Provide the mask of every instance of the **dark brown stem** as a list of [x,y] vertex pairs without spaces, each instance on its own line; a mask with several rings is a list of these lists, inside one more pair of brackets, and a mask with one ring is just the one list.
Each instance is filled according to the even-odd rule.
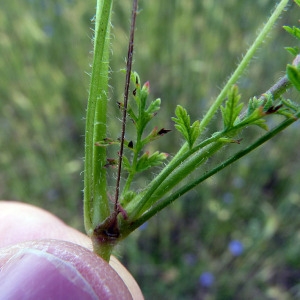
[[120,211],[119,198],[120,183],[122,167],[122,163],[124,147],[124,142],[126,127],[127,110],[130,80],[132,64],[133,57],[134,39],[135,28],[137,9],[138,4],[138,0],[133,0],[132,14],[131,21],[130,35],[129,42],[127,59],[126,74],[125,86],[124,91],[124,105],[123,109],[122,128],[120,148],[119,155],[118,169],[116,185],[114,208],[114,212],[115,218]]

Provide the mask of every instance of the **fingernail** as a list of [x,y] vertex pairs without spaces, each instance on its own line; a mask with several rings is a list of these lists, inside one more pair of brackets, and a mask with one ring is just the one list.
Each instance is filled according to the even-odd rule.
[[23,249],[11,257],[5,264],[0,267],[0,287],[1,285],[0,299],[31,299],[53,299],[57,300],[62,299],[98,299],[90,285],[76,269],[72,265],[49,253],[34,249]]

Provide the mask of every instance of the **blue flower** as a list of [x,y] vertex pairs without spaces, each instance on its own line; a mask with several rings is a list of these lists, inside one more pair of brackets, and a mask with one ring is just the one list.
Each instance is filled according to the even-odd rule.
[[243,253],[244,249],[243,243],[238,240],[233,240],[229,242],[228,248],[229,250],[233,256],[239,256]]
[[200,275],[199,280],[199,284],[200,282],[201,286],[206,287],[211,287],[213,284],[215,279],[213,274],[209,272],[204,272]]

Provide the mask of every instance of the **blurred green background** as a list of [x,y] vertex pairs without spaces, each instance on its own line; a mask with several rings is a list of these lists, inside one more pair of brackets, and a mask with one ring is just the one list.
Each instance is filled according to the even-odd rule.
[[[116,254],[132,273],[140,285],[147,299],[300,299],[300,192],[299,122],[250,155],[209,180],[173,204],[135,232],[117,248]],[[84,119],[88,91],[92,44],[91,20],[95,12],[95,1],[63,0],[11,0],[1,2],[0,19],[0,144],[0,198],[29,202],[49,210],[69,224],[83,231],[82,211]],[[144,81],[150,80],[152,97],[162,97],[162,109],[154,125],[174,129],[171,120],[176,106],[179,102],[189,110],[192,120],[201,118],[269,15],[274,4],[274,0],[201,0],[185,0],[141,1],[137,23],[134,67]],[[282,25],[297,25],[300,9],[291,4],[239,83],[244,101],[267,90],[284,72],[286,64],[293,58],[284,50],[284,46],[295,46],[295,40],[282,30]],[[112,36],[110,121],[109,134],[119,136],[121,126],[115,102],[122,100],[124,74],[119,70],[125,67],[131,1],[115,1],[114,7]],[[182,142],[174,130],[156,144],[159,150],[174,154]],[[245,135],[261,135],[261,129],[245,131]],[[294,100],[300,99],[291,93]]]

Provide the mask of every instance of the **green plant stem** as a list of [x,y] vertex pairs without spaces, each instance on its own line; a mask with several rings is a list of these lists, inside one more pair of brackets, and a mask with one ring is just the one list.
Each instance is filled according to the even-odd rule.
[[[217,98],[204,117],[200,124],[200,134],[204,130],[215,114],[226,97],[228,91],[231,87],[239,78],[246,68],[258,49],[264,41],[267,36],[271,30],[274,24],[287,4],[289,0],[282,0],[278,5],[272,14],[268,21],[264,26],[262,30],[253,43],[240,63],[237,68],[228,81]],[[132,220],[141,215],[145,210],[145,206],[149,199],[156,190],[173,170],[186,159],[192,154],[188,149],[186,142],[178,152],[183,156],[177,154],[173,159],[157,178],[154,179],[147,190],[144,194],[139,197],[142,199],[139,199],[127,208],[131,219]],[[149,207],[148,203],[146,207]]]
[[213,143],[212,143],[207,147],[196,153],[191,157],[183,164],[180,164],[166,179],[158,188],[153,195],[152,195],[143,209],[148,210],[151,206],[162,198],[166,194],[174,188],[183,180],[187,177],[187,174],[191,174],[194,170],[204,163],[218,151],[227,143],[218,141]]
[[252,144],[244,149],[238,152],[230,158],[225,161],[207,173],[179,189],[173,193],[169,196],[163,199],[155,205],[134,222],[130,226],[129,231],[132,231],[137,228],[157,213],[163,209],[177,199],[207,179],[246,155],[254,150],[266,142],[285,129],[297,120],[300,116],[300,111],[295,116],[295,118],[291,118],[287,119],[271,130]]
[[163,170],[150,184],[146,192],[140,194],[136,200],[131,202],[126,208],[129,215],[129,220],[134,220],[139,216],[145,211],[146,207],[150,207],[153,204],[148,201],[155,192],[156,192],[159,187],[170,174],[180,165],[187,159],[197,151],[201,148],[203,148],[217,140],[221,137],[223,133],[221,133],[213,137],[207,139],[188,151],[186,152],[181,152],[182,156],[176,155],[176,159],[173,159]]
[[108,70],[109,48],[110,20],[113,0],[98,0],[97,4],[95,24],[94,55],[89,96],[86,119],[85,146],[85,159],[84,182],[84,212],[85,228],[88,235],[91,236],[96,226],[108,217],[110,213],[106,189],[106,171],[104,167],[106,160],[106,151],[104,147],[96,147],[95,142],[103,140],[106,136],[106,122],[108,94]]
[[[288,119],[284,121],[260,138],[257,141],[246,148],[238,152],[224,162],[219,165],[212,170],[204,174],[203,176],[196,179],[189,184],[184,186],[173,193],[158,203],[154,205],[144,214],[130,225],[130,231],[135,229],[145,222],[154,215],[170,204],[175,200],[180,197],[184,194],[192,189],[202,182],[249,153],[264,143],[269,140],[289,126],[296,121],[300,116],[300,111],[295,116]],[[286,75],[281,78],[269,89],[263,94],[261,96],[259,100],[266,100],[266,94],[272,94],[273,100],[280,98],[292,84],[291,84]],[[164,193],[168,192],[164,189],[169,189],[168,186],[169,184],[167,179],[163,185],[159,186],[159,189],[164,191]],[[206,143],[213,142],[217,140],[221,137],[222,133],[219,134],[205,141]],[[201,149],[204,145],[204,143],[201,143],[194,148]],[[158,198],[152,197],[151,203],[154,203]],[[192,161],[191,165],[196,164],[197,160],[193,162]],[[297,65],[297,61],[292,64]],[[159,190],[155,192],[159,195]],[[238,126],[232,129],[236,130]],[[186,156],[188,153],[185,153]]]
[[228,92],[232,85],[236,83],[239,78],[245,70],[256,52],[265,40],[267,36],[270,32],[274,24],[288,3],[289,0],[282,0],[278,5],[265,25],[243,58],[234,72],[231,76],[226,84],[218,96],[215,101],[209,109],[200,123],[200,132],[203,132],[215,114],[226,97]]
[[[150,184],[148,188],[144,193],[140,194],[137,201],[127,207],[127,211],[129,212],[131,221],[139,217],[157,201],[173,188],[184,178],[194,170],[201,164],[206,161],[206,159],[222,147],[223,143],[217,141],[220,139],[230,133],[230,131],[237,131],[248,125],[248,124],[243,121],[228,131],[220,132],[200,143],[193,148],[189,150],[188,149],[187,143],[181,148],[180,155],[177,154],[168,165]],[[278,99],[291,85],[291,84],[285,75],[275,83],[269,90],[260,97],[260,100],[265,100],[265,95],[271,93],[274,100]]]

